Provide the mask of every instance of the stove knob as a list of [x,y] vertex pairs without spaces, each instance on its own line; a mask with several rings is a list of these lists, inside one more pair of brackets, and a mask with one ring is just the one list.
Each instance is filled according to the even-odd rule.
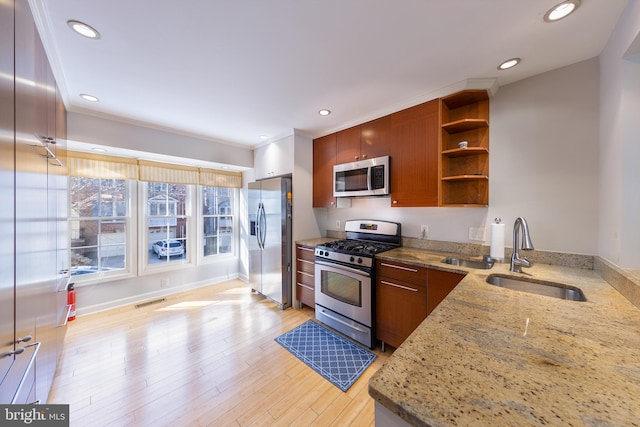
[[354,262],[355,260],[355,259],[352,255],[349,260],[350,262]]
[[359,263],[357,264],[362,264],[363,261],[362,258],[358,258],[357,262]]

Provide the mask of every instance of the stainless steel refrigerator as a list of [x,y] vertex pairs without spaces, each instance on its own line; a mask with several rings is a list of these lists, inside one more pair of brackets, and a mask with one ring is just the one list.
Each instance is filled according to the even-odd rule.
[[253,182],[248,185],[249,237],[249,279],[251,288],[266,297],[274,301],[283,309],[291,306],[292,294],[291,266],[292,262],[292,185],[291,178],[283,177]]

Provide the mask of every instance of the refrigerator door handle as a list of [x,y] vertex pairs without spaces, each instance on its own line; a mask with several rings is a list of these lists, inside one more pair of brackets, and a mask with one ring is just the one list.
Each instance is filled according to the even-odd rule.
[[258,206],[256,214],[256,219],[254,232],[255,234],[257,243],[260,250],[264,249],[263,248],[261,241],[261,224],[260,226],[261,218],[261,203],[259,203]]
[[259,237],[262,250],[263,249],[264,249],[266,242],[267,221],[266,216],[266,212],[263,204],[261,202],[260,207],[260,214],[259,212],[260,217],[259,222],[260,226],[259,233]]

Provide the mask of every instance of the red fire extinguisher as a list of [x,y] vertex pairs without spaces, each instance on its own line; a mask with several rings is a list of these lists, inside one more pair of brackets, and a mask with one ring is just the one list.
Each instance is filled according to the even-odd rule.
[[69,321],[73,321],[76,317],[76,292],[74,288],[74,284],[72,282],[68,287],[68,299],[67,304],[71,306],[70,307],[69,313],[67,319]]

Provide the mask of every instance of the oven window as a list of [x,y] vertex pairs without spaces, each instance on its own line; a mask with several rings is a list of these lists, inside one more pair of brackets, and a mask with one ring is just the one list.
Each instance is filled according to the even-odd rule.
[[335,181],[336,191],[360,191],[368,189],[368,183],[367,178],[368,168],[364,168],[360,169],[340,172],[336,172]]
[[358,307],[362,307],[362,290],[361,281],[345,275],[330,271],[323,270],[321,273],[321,292],[326,295],[342,302]]

